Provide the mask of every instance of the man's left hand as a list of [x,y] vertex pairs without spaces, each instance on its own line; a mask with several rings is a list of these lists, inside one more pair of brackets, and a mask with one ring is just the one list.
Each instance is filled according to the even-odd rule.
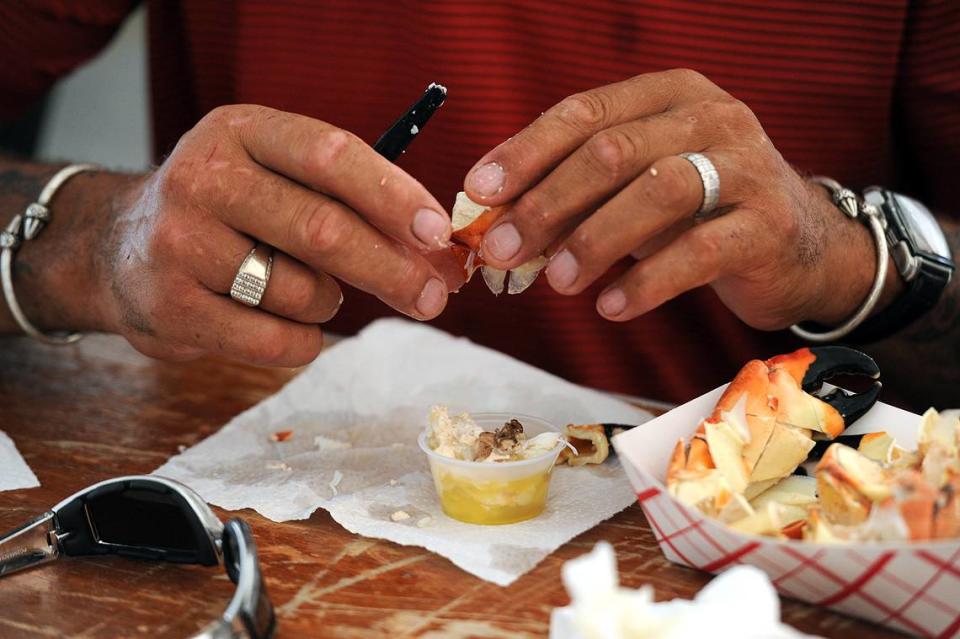
[[[510,210],[485,236],[481,251],[486,262],[498,268],[512,268],[540,254],[552,257],[546,273],[550,285],[561,294],[579,294],[622,258],[632,254],[637,263],[601,293],[596,304],[601,315],[616,322],[632,319],[695,287],[711,285],[724,303],[749,326],[771,331],[805,319],[838,324],[855,311],[869,289],[876,266],[870,232],[835,208],[824,189],[803,179],[781,156],[750,109],[695,71],[673,70],[637,77],[566,98],[512,138],[488,153],[467,176],[466,189],[472,200],[493,206],[515,201]],[[695,223],[694,216],[703,201],[703,183],[695,167],[678,153],[703,152],[719,170],[721,194],[715,216]]]

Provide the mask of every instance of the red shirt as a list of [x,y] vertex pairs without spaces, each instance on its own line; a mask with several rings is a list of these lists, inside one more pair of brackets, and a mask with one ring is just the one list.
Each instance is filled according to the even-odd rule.
[[[960,3],[949,0],[750,0],[710,4],[696,0],[475,2],[388,0],[361,2],[302,0],[158,0],[149,4],[155,150],[161,158],[187,129],[215,105],[254,102],[316,117],[353,131],[371,143],[432,80],[449,87],[449,100],[399,163],[449,206],[468,169],[485,153],[567,95],[642,73],[676,67],[693,67],[751,106],[783,155],[801,170],[829,175],[854,188],[877,182],[913,194],[934,208],[958,210],[950,197],[960,161]],[[682,402],[726,380],[749,358],[768,356],[797,346],[789,334],[753,332],[722,306],[709,289],[694,291],[630,323],[605,322],[593,309],[602,282],[576,298],[556,295],[542,279],[523,295],[495,298],[476,280],[455,297],[434,325],[506,352],[581,384]],[[15,111],[104,44],[130,7],[130,0],[48,0],[39,3],[0,3],[0,111]],[[368,295],[347,290],[344,308],[328,329],[349,333],[390,310]]]

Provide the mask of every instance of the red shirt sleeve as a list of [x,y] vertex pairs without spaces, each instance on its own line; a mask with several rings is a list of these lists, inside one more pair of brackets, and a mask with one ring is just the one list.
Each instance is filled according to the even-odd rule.
[[960,206],[957,202],[957,171],[960,166],[960,3],[955,0],[929,0],[921,2],[911,2],[902,44],[898,80],[894,96],[897,148],[893,149],[900,162],[906,188],[931,208],[947,212],[960,220]]
[[0,81],[0,118],[8,118],[16,115],[47,90],[55,81],[98,53],[110,40],[119,26],[136,4],[136,0],[25,0],[16,2],[0,2]]

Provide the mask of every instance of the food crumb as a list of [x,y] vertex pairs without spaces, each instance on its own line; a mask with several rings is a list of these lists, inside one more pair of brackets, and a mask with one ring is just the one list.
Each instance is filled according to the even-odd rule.
[[343,479],[343,475],[340,470],[335,470],[332,479],[329,483],[333,496],[337,496],[339,493],[338,486]]
[[432,519],[430,516],[426,516],[417,521],[417,527],[422,528],[428,526],[432,523]]
[[380,187],[384,186],[387,180],[387,177],[385,176],[380,180],[379,185]]
[[406,512],[402,510],[398,510],[390,515],[390,519],[395,522],[399,522],[404,521],[410,519],[410,515]]
[[404,443],[400,442],[395,442],[391,444],[391,447],[396,448],[402,448],[406,445]]
[[342,441],[321,435],[314,436],[314,444],[317,449],[322,450],[343,450],[352,448],[352,443]]
[[265,464],[265,468],[268,470],[283,470],[288,472],[292,471],[292,468],[284,462],[280,461],[270,461]]
[[658,171],[656,167],[651,167],[650,172],[651,176],[655,177],[658,175]]
[[274,442],[282,442],[286,441],[292,437],[293,431],[291,430],[282,430],[274,432],[270,436],[270,440]]
[[398,483],[396,479],[390,479],[388,483],[392,486],[398,485],[396,484]]
[[177,449],[180,454],[181,453],[185,452],[187,450],[187,446],[182,444],[181,444],[177,446]]
[[419,130],[418,126],[416,124],[412,125],[410,131],[411,135],[415,135],[418,134]]

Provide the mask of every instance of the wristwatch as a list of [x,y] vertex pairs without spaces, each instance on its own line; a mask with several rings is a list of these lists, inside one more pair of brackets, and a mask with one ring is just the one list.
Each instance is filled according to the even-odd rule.
[[879,340],[903,329],[935,306],[951,278],[955,267],[946,237],[933,215],[923,204],[907,196],[874,186],[864,190],[863,207],[873,206],[882,213],[886,239],[890,254],[905,284],[905,291],[885,309],[859,326],[849,337],[853,341],[870,342]]

